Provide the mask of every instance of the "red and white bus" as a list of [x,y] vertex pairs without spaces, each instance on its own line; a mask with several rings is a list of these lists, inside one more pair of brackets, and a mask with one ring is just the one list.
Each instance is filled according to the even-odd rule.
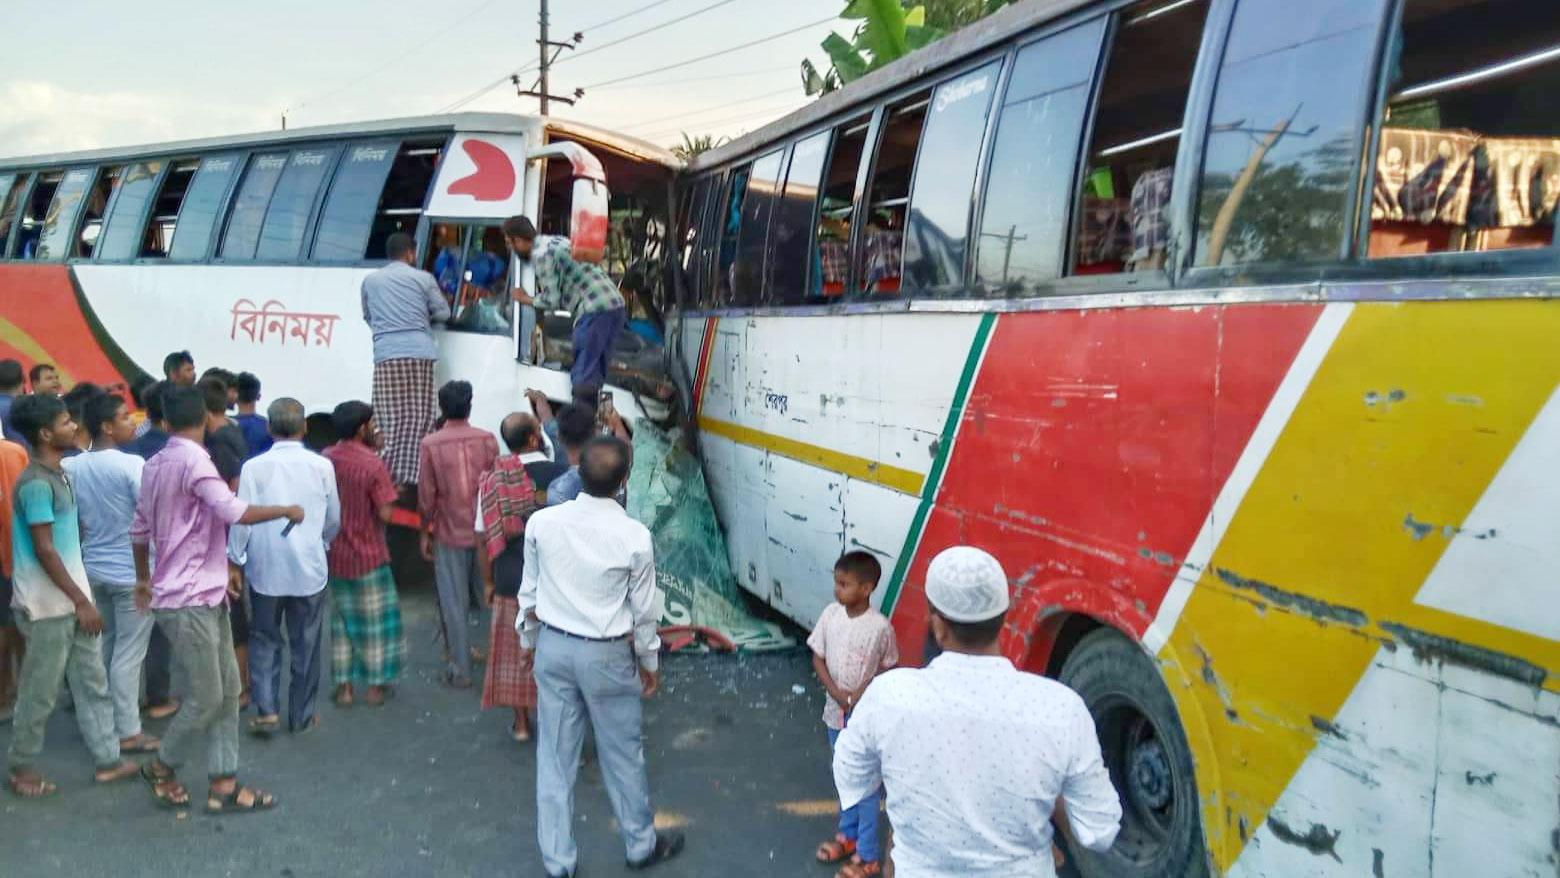
[[697,157],[681,179],[678,211],[680,346],[706,470],[739,580],[758,597],[806,624],[832,599],[830,568],[842,550],[871,550],[889,571],[874,598],[897,626],[903,656],[920,656],[925,629],[924,569],[937,550],[965,542],[993,551],[1013,580],[1005,649],[1023,667],[1060,676],[1089,701],[1127,817],[1114,851],[1079,856],[1085,876],[1555,875],[1560,854],[1560,396],[1560,254],[1552,237],[1560,180],[1560,8],[1550,0],[1037,0],[1017,3],[752,134]]
[[[384,240],[396,230],[415,234],[424,266],[436,273],[455,310],[449,326],[438,332],[441,355],[436,379],[466,378],[475,384],[474,421],[494,428],[531,387],[567,400],[567,330],[533,333],[534,321],[517,319],[509,301],[513,283],[532,283],[511,261],[498,226],[514,213],[532,216],[544,233],[567,234],[617,275],[631,267],[659,264],[671,180],[680,162],[658,147],[587,126],[541,117],[459,114],[0,160],[0,356],[57,364],[66,380],[121,386],[148,372],[158,378],[165,354],[188,348],[200,368],[219,366],[256,373],[271,396],[290,395],[304,403],[317,429],[338,401],[371,397],[371,336],[362,317],[359,289],[364,275],[384,264]],[[642,413],[633,387],[613,386],[619,411],[631,419]]]

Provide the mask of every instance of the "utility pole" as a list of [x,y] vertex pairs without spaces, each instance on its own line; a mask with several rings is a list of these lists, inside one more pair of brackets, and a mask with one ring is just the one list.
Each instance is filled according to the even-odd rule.
[[554,42],[549,39],[549,19],[548,0],[539,0],[539,60],[538,79],[531,89],[521,89],[518,74],[511,76],[511,81],[515,86],[519,97],[538,97],[541,116],[549,115],[551,102],[557,101],[572,106],[583,94],[582,90],[576,89],[572,98],[566,98],[552,94],[550,90],[550,69],[563,49],[572,49],[583,40],[583,33],[575,32],[569,42]]
[[549,19],[548,0],[540,0],[539,19],[539,92],[540,114],[544,116],[549,115],[549,75],[551,63],[549,56]]

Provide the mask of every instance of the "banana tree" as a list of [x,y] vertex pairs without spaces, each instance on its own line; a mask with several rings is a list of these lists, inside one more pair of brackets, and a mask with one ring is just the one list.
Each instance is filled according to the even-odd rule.
[[859,21],[850,40],[833,32],[820,44],[831,60],[828,70],[820,72],[810,59],[802,61],[801,70],[804,87],[809,95],[829,92],[910,53],[1007,4],[1010,0],[927,0],[921,3],[910,0],[849,0],[840,18]]

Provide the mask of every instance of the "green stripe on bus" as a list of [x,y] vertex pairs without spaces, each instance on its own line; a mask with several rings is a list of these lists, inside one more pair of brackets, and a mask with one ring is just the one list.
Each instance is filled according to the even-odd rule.
[[968,396],[981,361],[996,317],[995,313],[987,313],[981,317],[959,379],[944,427],[940,435],[938,453],[923,485],[921,497],[881,605],[883,614],[891,615],[897,603],[911,560],[918,547],[921,535],[937,494],[954,442]]

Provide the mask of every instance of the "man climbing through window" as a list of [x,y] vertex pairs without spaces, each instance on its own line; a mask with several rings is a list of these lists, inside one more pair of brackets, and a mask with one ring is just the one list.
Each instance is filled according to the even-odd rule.
[[544,310],[569,310],[575,318],[572,338],[574,359],[570,372],[573,396],[577,399],[592,399],[605,383],[609,359],[615,340],[627,322],[625,301],[617,286],[600,265],[575,261],[570,238],[559,236],[539,236],[528,217],[516,216],[504,221],[503,230],[510,247],[518,258],[529,263],[534,270],[536,291],[534,297],[517,288],[514,293],[514,301]]

